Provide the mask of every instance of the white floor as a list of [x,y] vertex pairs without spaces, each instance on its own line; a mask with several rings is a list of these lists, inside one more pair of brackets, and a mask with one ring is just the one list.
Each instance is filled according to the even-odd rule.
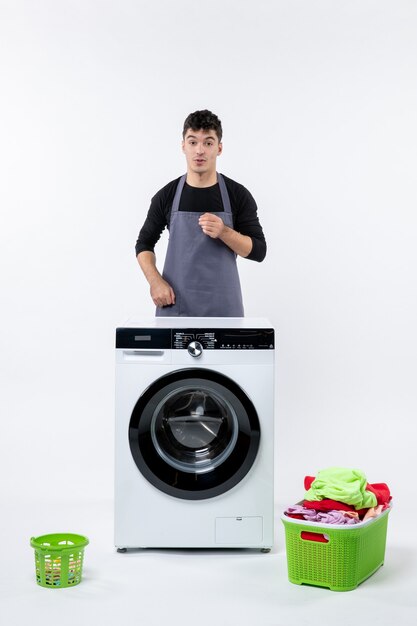
[[[271,553],[263,554],[256,551],[149,550],[118,554],[112,546],[113,514],[111,501],[92,501],[88,503],[73,501],[59,502],[51,498],[49,507],[44,501],[7,502],[8,517],[3,519],[0,577],[0,608],[1,624],[6,626],[45,626],[53,623],[62,626],[80,624],[150,626],[194,624],[201,626],[253,626],[303,626],[369,624],[384,626],[395,622],[402,626],[415,625],[417,617],[417,603],[416,536],[404,515],[401,519],[394,507],[389,519],[385,565],[354,591],[343,593],[288,583],[283,528],[279,518],[276,525],[276,545]],[[43,589],[35,583],[33,550],[29,544],[30,537],[49,532],[60,532],[66,530],[87,535],[91,541],[86,550],[82,584],[70,589]],[[283,507],[277,504],[277,512]]]

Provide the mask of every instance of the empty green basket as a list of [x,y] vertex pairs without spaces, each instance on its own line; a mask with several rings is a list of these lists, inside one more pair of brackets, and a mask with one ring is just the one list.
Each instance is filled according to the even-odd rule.
[[35,538],[33,536],[30,541],[31,545],[35,550],[35,558],[36,580],[39,585],[48,588],[64,588],[74,586],[81,583],[84,551],[85,546],[90,542],[86,537],[81,535],[68,533],[59,533],[43,535]]

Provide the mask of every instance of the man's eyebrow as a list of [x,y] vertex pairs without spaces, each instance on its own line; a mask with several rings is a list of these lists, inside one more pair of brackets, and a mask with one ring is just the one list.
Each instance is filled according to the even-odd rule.
[[[193,135],[191,135],[191,134],[187,136],[186,139],[197,139],[197,137]],[[205,140],[210,139],[214,140],[216,138],[213,136],[209,135],[204,138]]]

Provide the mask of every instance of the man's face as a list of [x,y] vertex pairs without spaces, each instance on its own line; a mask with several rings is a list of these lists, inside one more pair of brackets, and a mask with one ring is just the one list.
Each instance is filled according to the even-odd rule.
[[186,158],[188,170],[200,174],[216,172],[216,160],[222,151],[222,145],[218,140],[217,133],[213,130],[196,130],[188,129],[182,143],[182,148]]

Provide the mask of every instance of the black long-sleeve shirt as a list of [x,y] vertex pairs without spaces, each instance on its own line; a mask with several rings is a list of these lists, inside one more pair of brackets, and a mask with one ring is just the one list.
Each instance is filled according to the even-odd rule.
[[[242,185],[223,175],[230,200],[233,218],[234,230],[244,235],[251,237],[253,245],[251,252],[246,258],[260,262],[266,257],[266,241],[257,214],[257,205],[249,191]],[[179,179],[179,177],[169,183],[156,193],[152,200],[146,219],[140,231],[135,247],[136,255],[143,251],[153,251],[165,227],[169,227],[172,206]],[[181,196],[179,207],[179,211],[218,212],[224,211],[219,184],[204,188],[191,187],[185,182]]]

